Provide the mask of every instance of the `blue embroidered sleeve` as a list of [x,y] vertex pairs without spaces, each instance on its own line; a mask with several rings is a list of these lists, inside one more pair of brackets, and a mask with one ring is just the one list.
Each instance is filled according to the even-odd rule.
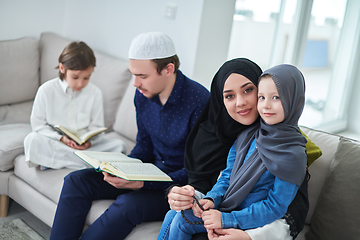
[[236,155],[236,140],[235,142],[231,148],[230,148],[227,159],[227,163],[226,168],[222,171],[221,175],[211,190],[207,193],[205,197],[209,197],[213,199],[215,205],[215,209],[219,209],[218,208],[226,191],[229,186],[231,172],[235,161]]
[[270,190],[266,199],[256,202],[245,208],[239,211],[233,211],[229,213],[222,213],[223,228],[236,228],[245,230],[254,228],[261,227],[274,221],[279,219],[284,216],[290,204],[293,200],[298,190],[298,186],[294,184],[275,178],[274,186]]

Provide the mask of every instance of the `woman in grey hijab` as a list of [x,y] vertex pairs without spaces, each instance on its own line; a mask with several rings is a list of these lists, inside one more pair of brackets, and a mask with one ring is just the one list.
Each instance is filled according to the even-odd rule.
[[[259,101],[258,110],[262,118],[260,123],[251,126],[240,134],[230,151],[227,163],[227,167],[211,191],[200,202],[205,212],[195,205],[192,210],[185,210],[175,216],[169,228],[169,239],[191,239],[191,234],[208,230],[208,235],[211,239],[218,234],[217,229],[233,228],[247,230],[243,239],[254,239],[251,230],[267,225],[268,228],[272,226],[282,231],[283,237],[277,239],[287,239],[296,238],[291,233],[288,226],[283,218],[305,176],[307,159],[306,154],[306,140],[301,133],[298,124],[304,105],[305,88],[304,77],[296,67],[290,65],[282,64],[269,69],[261,75],[259,86]],[[240,103],[235,99],[241,92],[236,85],[231,85],[230,76],[224,86],[224,103],[229,114],[235,121],[239,114],[244,114],[240,109]]]

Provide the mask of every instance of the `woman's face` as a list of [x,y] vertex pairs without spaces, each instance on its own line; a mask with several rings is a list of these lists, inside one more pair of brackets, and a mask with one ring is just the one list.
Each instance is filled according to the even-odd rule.
[[257,88],[250,80],[243,76],[239,74],[234,73],[229,76],[225,82],[223,92],[223,96],[224,104],[230,116],[236,121],[244,125],[250,125],[255,122],[259,115],[257,109]]

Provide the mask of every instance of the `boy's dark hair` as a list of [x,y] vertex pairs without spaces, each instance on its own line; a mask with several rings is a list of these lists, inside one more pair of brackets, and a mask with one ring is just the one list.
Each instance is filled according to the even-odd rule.
[[169,63],[173,63],[174,65],[174,73],[176,73],[179,68],[180,62],[178,57],[175,53],[175,55],[167,58],[159,59],[152,59],[152,60],[157,66],[157,70],[158,74],[161,74],[161,72]]
[[[85,70],[89,67],[95,67],[96,65],[96,59],[92,50],[87,44],[81,41],[79,42],[72,42],[67,46],[65,48],[59,57],[59,62],[60,64],[61,62],[65,69],[65,71],[69,69],[70,70]],[[63,80],[65,75],[59,70],[58,74],[61,80]],[[58,66],[55,68],[57,69],[60,67]]]

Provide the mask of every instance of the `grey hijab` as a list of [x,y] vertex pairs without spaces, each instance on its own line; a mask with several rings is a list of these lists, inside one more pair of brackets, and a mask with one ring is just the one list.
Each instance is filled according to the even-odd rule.
[[[305,94],[305,82],[302,73],[294,66],[285,64],[281,64],[266,70],[260,77],[267,75],[271,76],[277,88],[284,111],[285,116],[283,122],[273,125],[268,125],[262,120],[257,124],[242,132],[237,139],[236,150],[237,150],[235,163],[231,174],[229,186],[220,205],[220,210],[225,212],[235,210],[242,203],[265,170],[269,170],[273,175],[280,179],[300,186],[303,181],[305,175],[307,159],[306,152],[306,138],[302,135],[298,126],[298,121],[300,117],[304,106]],[[243,164],[246,154],[253,139],[255,139],[257,147],[254,151]]]

